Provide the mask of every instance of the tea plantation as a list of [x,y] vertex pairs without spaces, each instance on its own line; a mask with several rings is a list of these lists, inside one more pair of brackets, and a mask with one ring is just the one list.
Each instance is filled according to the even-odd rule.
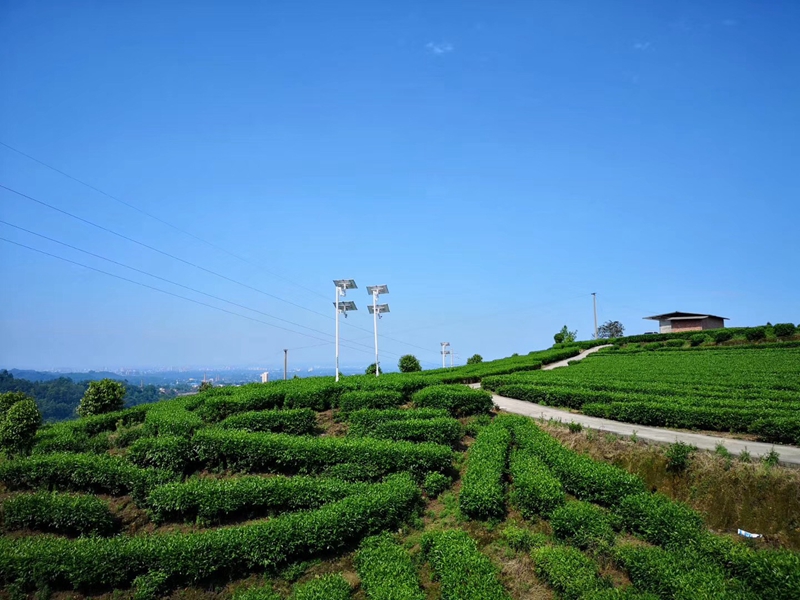
[[[693,408],[701,398],[715,411],[743,411],[730,403],[754,402],[762,420],[790,419],[798,382],[779,374],[797,368],[798,351],[760,351],[768,364],[718,352],[669,356],[681,366],[663,367],[653,355],[598,356],[585,366],[538,374],[540,365],[577,355],[575,346],[454,369],[370,377],[318,378],[213,389],[198,395],[62,423],[40,430],[30,454],[0,459],[3,537],[0,541],[0,580],[5,596],[151,598],[166,597],[421,600],[427,598],[471,600],[529,597],[594,598],[800,598],[800,553],[748,544],[707,531],[699,513],[647,488],[636,475],[568,449],[528,418],[495,414],[490,393],[462,385],[482,380],[501,390],[579,389],[583,392],[671,399],[675,389],[693,389],[692,401],[674,406]],[[592,376],[571,384],[568,377],[602,367],[619,374],[605,389]],[[582,402],[583,410],[627,404],[626,400]],[[649,369],[665,374],[642,383],[641,371]],[[717,364],[729,365],[727,375],[707,375],[719,371]],[[558,377],[558,385],[547,385],[545,375]],[[507,563],[518,565],[516,575],[506,571]]]

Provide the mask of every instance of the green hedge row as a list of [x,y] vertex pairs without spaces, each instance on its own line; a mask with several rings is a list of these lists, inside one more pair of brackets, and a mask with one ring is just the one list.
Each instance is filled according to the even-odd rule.
[[370,600],[425,600],[425,595],[421,588],[419,576],[407,550],[400,546],[390,534],[385,534],[364,539],[355,558],[355,563],[362,586]]
[[281,382],[263,384],[250,384],[238,387],[215,388],[203,394],[204,402],[196,411],[205,421],[217,422],[235,413],[279,408],[283,407],[286,399],[286,386]]
[[144,422],[144,432],[150,436],[180,436],[189,437],[205,424],[202,419],[197,413],[189,411],[188,407],[197,401],[192,396],[157,402],[147,412]]
[[527,449],[514,449],[511,455],[510,464],[511,485],[510,500],[520,511],[524,517],[529,519],[539,516],[547,516],[556,508],[565,502],[565,495],[560,481],[554,476],[543,462]]
[[550,521],[554,536],[560,540],[567,541],[572,545],[582,549],[610,548],[614,543],[615,535],[612,525],[612,518],[606,511],[590,503],[579,501],[567,503],[553,511]]
[[107,494],[114,496],[131,495],[138,504],[144,504],[149,488],[169,482],[175,478],[174,474],[166,471],[138,468],[122,458],[105,455],[56,453],[9,461],[0,462],[0,479],[10,490],[41,488]]
[[493,408],[492,394],[483,390],[474,389],[461,385],[438,385],[425,388],[415,393],[412,398],[415,406],[419,408],[433,408],[446,409],[454,416],[464,416],[489,413]]
[[118,525],[113,516],[107,503],[94,496],[62,493],[58,492],[37,492],[14,495],[3,502],[3,519],[5,528],[9,530],[26,528],[69,535],[93,534],[102,535],[110,535],[118,529]]
[[24,589],[45,588],[95,591],[127,587],[138,576],[161,570],[167,587],[198,584],[215,580],[230,580],[255,571],[261,572],[323,552],[336,551],[366,536],[396,527],[408,518],[421,500],[419,490],[408,474],[401,474],[369,487],[367,491],[324,506],[316,511],[291,513],[254,524],[208,530],[195,533],[175,533],[129,537],[64,539],[48,537],[17,539],[0,538],[0,583],[7,585],[16,584]]
[[313,434],[316,429],[316,413],[308,408],[295,409],[252,411],[233,415],[223,420],[219,426],[225,429],[239,429],[254,432],[266,432],[285,433],[293,435],[300,435]]
[[90,436],[92,436],[102,432],[115,430],[119,425],[127,427],[144,422],[147,412],[155,405],[151,404],[141,405],[131,408],[113,412],[81,418],[73,421],[68,421],[69,426]]
[[350,433],[361,436],[371,436],[379,426],[387,422],[412,419],[416,420],[429,419],[435,419],[449,416],[449,412],[441,409],[427,409],[391,409],[377,410],[365,409],[352,412],[347,417]]
[[429,419],[413,419],[388,421],[377,425],[369,435],[376,438],[400,441],[404,440],[414,442],[428,442],[451,446],[457,445],[463,436],[462,426],[456,419],[448,417]]
[[612,465],[598,461],[569,449],[540,429],[529,418],[510,416],[503,420],[513,429],[515,441],[518,447],[536,456],[549,467],[554,476],[558,478],[566,491],[580,499],[595,502],[609,506],[616,505],[624,496],[645,491],[644,483],[640,478]]
[[339,407],[342,411],[347,413],[363,409],[383,409],[396,408],[402,405],[405,401],[403,394],[397,391],[389,390],[371,390],[369,391],[351,391],[341,394],[339,401]]
[[[800,419],[796,417],[769,417],[765,418],[758,418],[749,425],[748,432],[758,435],[760,441],[774,443],[800,445]],[[765,417],[762,413],[761,417]]]
[[105,453],[111,446],[107,432],[102,432],[92,436],[73,427],[71,422],[64,422],[40,429],[37,433],[32,451],[33,454],[46,454],[56,452],[76,452]]
[[506,472],[511,435],[499,418],[482,429],[467,452],[467,467],[463,477],[459,501],[461,511],[470,518],[479,519],[502,518],[505,513],[505,491],[504,476]]
[[236,590],[232,596],[232,600],[282,600],[281,596],[280,596],[272,590],[271,584],[266,584],[268,585]]
[[244,519],[302,509],[318,508],[323,505],[364,491],[367,484],[354,484],[335,479],[303,476],[289,477],[272,477],[244,476],[232,479],[192,478],[183,482],[166,484],[152,489],[148,497],[148,504],[153,520],[159,523],[167,521],[197,521],[203,524],[217,523],[238,518]]
[[531,555],[536,575],[543,580],[558,593],[559,597],[569,600],[584,598],[592,593],[610,588],[610,584],[600,576],[598,564],[576,548],[560,546],[556,547],[546,546],[532,550]]
[[626,529],[639,535],[651,543],[669,548],[678,548],[696,544],[705,529],[702,518],[698,513],[682,503],[674,501],[660,493],[645,493],[629,495],[622,499],[615,509]]
[[297,585],[293,591],[289,600],[346,600],[350,598],[350,586],[341,574],[336,574],[330,573],[316,578],[307,582]]
[[443,471],[450,467],[453,455],[451,448],[435,444],[426,443],[396,442],[366,438],[302,437],[268,433],[253,433],[215,428],[199,430],[193,439],[199,464],[209,467],[233,468],[242,471],[294,473],[316,473],[341,463],[354,463],[375,469],[379,475],[406,470],[421,478],[429,471]]
[[187,473],[193,471],[194,456],[192,443],[190,439],[176,436],[162,436],[158,437],[148,437],[139,439],[130,446],[126,458],[137,467],[161,469],[179,473]]
[[464,530],[448,530],[428,533],[422,536],[421,545],[424,555],[429,562],[435,577],[441,581],[441,600],[510,600],[510,597],[498,579],[498,571],[488,558],[479,551],[475,542]]

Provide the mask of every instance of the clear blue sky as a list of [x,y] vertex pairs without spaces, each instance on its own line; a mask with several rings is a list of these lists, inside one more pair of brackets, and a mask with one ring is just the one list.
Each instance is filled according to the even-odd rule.
[[493,358],[546,347],[564,323],[587,339],[592,331],[591,292],[598,292],[599,320],[621,320],[630,334],[654,328],[645,315],[676,310],[720,313],[733,326],[800,320],[800,214],[798,168],[800,160],[800,2],[687,1],[417,2],[47,2],[4,0],[0,8],[0,141],[246,260],[240,260],[0,146],[0,184],[306,309],[188,266],[0,188],[1,220],[290,322],[292,326],[125,269],[0,223],[0,237],[296,331],[306,331],[312,338],[214,310],[0,241],[0,366],[25,368],[280,364],[285,347],[293,364],[333,365],[333,278],[355,278],[360,288],[347,296],[360,307],[343,328],[342,365],[372,363],[372,325],[365,286],[388,283],[391,312],[380,321],[384,366],[408,351],[435,365],[441,341],[450,341],[461,362],[475,352]]

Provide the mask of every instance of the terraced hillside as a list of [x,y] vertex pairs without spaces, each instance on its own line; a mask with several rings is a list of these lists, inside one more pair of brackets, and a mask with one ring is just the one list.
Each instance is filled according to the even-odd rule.
[[667,351],[601,351],[566,369],[483,377],[482,387],[503,396],[549,405],[576,409],[588,415],[645,425],[726,432],[743,432],[755,434],[761,441],[800,445],[800,347],[764,347],[757,348],[718,347]]
[[528,371],[577,352],[567,349],[475,365],[460,371],[344,378],[338,383],[322,378],[214,389],[203,394],[59,424],[40,430],[31,455],[0,459],[4,536],[0,542],[0,580],[8,598],[31,594],[146,598],[163,597],[441,599],[570,598],[800,598],[800,555],[790,551],[745,544],[707,531],[701,516],[684,505],[649,491],[639,476],[568,449],[527,418],[494,414],[490,393],[459,384],[494,374]]

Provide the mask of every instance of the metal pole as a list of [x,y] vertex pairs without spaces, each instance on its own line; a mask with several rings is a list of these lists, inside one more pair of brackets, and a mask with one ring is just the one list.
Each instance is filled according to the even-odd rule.
[[335,346],[335,381],[338,382],[339,380],[339,311],[339,300],[340,288],[336,285],[335,311],[336,309]]
[[597,318],[596,297],[596,293],[592,293],[593,298],[594,320],[594,339],[598,339],[598,329]]
[[287,380],[287,376],[288,358],[288,349],[284,349],[284,380]]
[[377,303],[378,293],[376,288],[373,292],[373,305],[374,327],[375,360],[376,373],[376,377],[379,376],[380,371],[379,366],[378,341],[378,314]]
[[453,365],[453,352],[452,347],[449,351],[450,355],[450,366],[452,369]]

